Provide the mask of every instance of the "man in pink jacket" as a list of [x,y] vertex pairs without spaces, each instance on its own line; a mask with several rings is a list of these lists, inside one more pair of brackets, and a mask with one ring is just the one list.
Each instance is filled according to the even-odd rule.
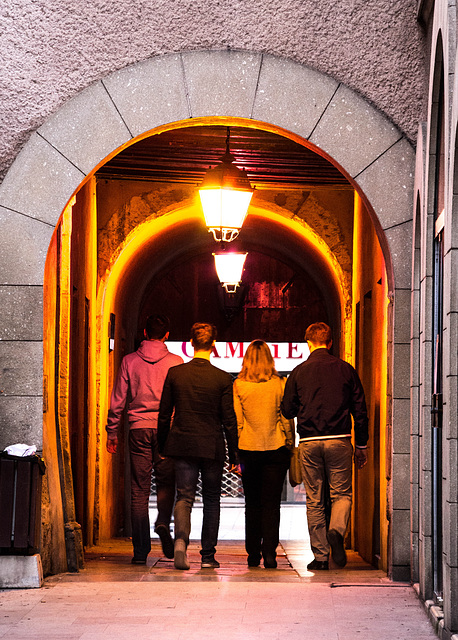
[[164,343],[169,335],[169,319],[163,315],[153,315],[148,318],[144,332],[145,337],[137,351],[128,355],[123,358],[112,392],[106,428],[108,436],[107,443],[107,452],[116,453],[118,441],[118,431],[122,423],[123,412],[128,398],[129,442],[131,469],[131,510],[133,554],[132,564],[145,564],[151,545],[149,513],[149,501],[152,470],[154,466],[157,491],[157,507],[158,513],[155,525],[155,531],[160,538],[164,555],[169,558],[174,557],[174,546],[170,533],[170,523],[175,497],[174,461],[170,459],[159,456],[157,444],[157,421],[162,390],[169,368],[183,363],[183,358],[170,353]]

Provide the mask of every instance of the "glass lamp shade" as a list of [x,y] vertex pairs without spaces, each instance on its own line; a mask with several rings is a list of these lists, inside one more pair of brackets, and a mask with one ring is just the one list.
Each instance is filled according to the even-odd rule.
[[229,252],[227,253],[213,254],[217,273],[219,280],[228,292],[234,292],[241,280],[244,264],[248,253],[241,253]]
[[212,169],[208,170],[199,188],[199,192],[207,228],[213,233],[215,240],[229,242],[237,236],[242,226],[246,216],[253,192],[252,188],[245,171],[236,167],[233,163],[234,158],[230,153],[226,153],[221,159],[221,163]]
[[245,219],[250,201],[252,196],[252,192],[242,191],[236,191],[224,188],[219,188],[215,189],[207,189],[199,191],[206,224],[207,228],[215,234],[214,230],[221,233],[222,237],[214,238],[217,240],[230,241],[237,237]]

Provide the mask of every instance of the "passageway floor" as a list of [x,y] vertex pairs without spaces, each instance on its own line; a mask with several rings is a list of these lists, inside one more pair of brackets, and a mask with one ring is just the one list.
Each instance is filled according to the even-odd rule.
[[410,585],[390,582],[384,573],[365,564],[357,554],[350,552],[348,567],[314,574],[306,570],[305,565],[312,558],[305,542],[287,541],[279,548],[278,569],[248,568],[242,541],[225,540],[218,543],[217,557],[221,564],[220,570],[201,569],[198,543],[191,542],[189,550],[190,571],[176,571],[172,562],[163,557],[157,540],[153,540],[153,547],[146,566],[130,564],[132,553],[130,539],[110,540],[102,546],[86,550],[86,567],[77,574],[67,573],[46,578],[42,589],[0,591],[0,638],[19,640],[49,640],[55,638],[71,640],[143,640],[160,638],[164,640],[216,640],[222,636],[235,640],[325,639],[330,640],[432,640],[436,637],[422,606]]

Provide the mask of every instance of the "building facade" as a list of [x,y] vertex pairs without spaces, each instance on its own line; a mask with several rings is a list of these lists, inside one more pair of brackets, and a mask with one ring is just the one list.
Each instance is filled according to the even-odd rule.
[[[124,528],[124,461],[105,455],[104,427],[110,388],[121,357],[133,349],[143,318],[159,303],[175,318],[176,340],[185,339],[186,326],[207,309],[227,340],[301,340],[294,333],[301,320],[326,319],[333,325],[338,353],[356,365],[366,387],[371,423],[370,470],[364,478],[355,473],[355,505],[350,542],[366,560],[386,570],[394,580],[412,580],[427,605],[439,635],[448,640],[458,633],[458,552],[457,367],[458,271],[455,241],[457,93],[455,83],[457,16],[455,2],[318,2],[291,0],[223,4],[217,1],[124,3],[122,13],[112,1],[55,4],[46,0],[24,7],[18,2],[3,9],[4,80],[0,121],[2,136],[0,202],[0,448],[19,441],[37,445],[46,462],[42,516],[42,558],[46,573],[77,569],[84,561],[84,547],[118,534]],[[246,297],[236,303],[216,291],[205,262],[211,248],[194,195],[205,167],[215,162],[229,128],[237,164],[244,163],[256,190],[241,238],[253,258],[245,274]]]

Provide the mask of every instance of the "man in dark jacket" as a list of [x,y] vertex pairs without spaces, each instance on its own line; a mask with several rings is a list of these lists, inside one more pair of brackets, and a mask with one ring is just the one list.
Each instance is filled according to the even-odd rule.
[[[297,417],[297,427],[303,480],[306,492],[308,525],[312,550],[316,558],[307,566],[309,570],[328,569],[329,549],[333,560],[338,566],[345,567],[346,561],[344,538],[350,516],[352,499],[352,459],[353,449],[351,441],[352,415],[354,420],[355,438],[355,462],[360,469],[367,463],[368,418],[363,388],[356,371],[351,365],[329,353],[332,344],[331,329],[324,323],[314,323],[307,328],[305,337],[310,350],[310,357],[293,370],[287,381],[281,408],[283,415],[287,418]],[[330,523],[327,531],[325,508],[325,492],[326,480],[329,486],[331,503]]]
[[116,453],[118,441],[118,432],[122,422],[124,408],[128,399],[129,445],[131,468],[131,505],[132,539],[134,552],[132,564],[144,564],[151,549],[149,506],[152,470],[154,465],[157,493],[157,506],[158,512],[155,529],[161,540],[164,555],[169,558],[173,557],[173,543],[170,533],[170,523],[175,497],[175,482],[173,460],[161,458],[158,453],[156,439],[159,404],[163,385],[169,368],[183,362],[182,358],[169,352],[164,342],[169,337],[169,319],[163,315],[152,315],[147,320],[144,332],[145,338],[136,352],[129,354],[123,358],[112,392],[106,428],[108,436],[107,443],[107,452]]
[[189,362],[170,369],[165,382],[160,405],[158,424],[158,443],[160,452],[175,459],[177,495],[174,513],[175,535],[174,564],[177,569],[190,569],[186,553],[191,526],[191,513],[196,491],[199,473],[201,472],[203,505],[203,520],[201,538],[201,568],[216,568],[220,566],[215,557],[219,526],[221,485],[225,455],[225,434],[228,450],[229,460],[232,464],[231,470],[235,469],[237,441],[237,424],[233,404],[232,380],[230,375],[213,366],[209,360],[216,337],[215,326],[203,323],[195,323],[191,330],[191,343],[194,349],[194,358]]

